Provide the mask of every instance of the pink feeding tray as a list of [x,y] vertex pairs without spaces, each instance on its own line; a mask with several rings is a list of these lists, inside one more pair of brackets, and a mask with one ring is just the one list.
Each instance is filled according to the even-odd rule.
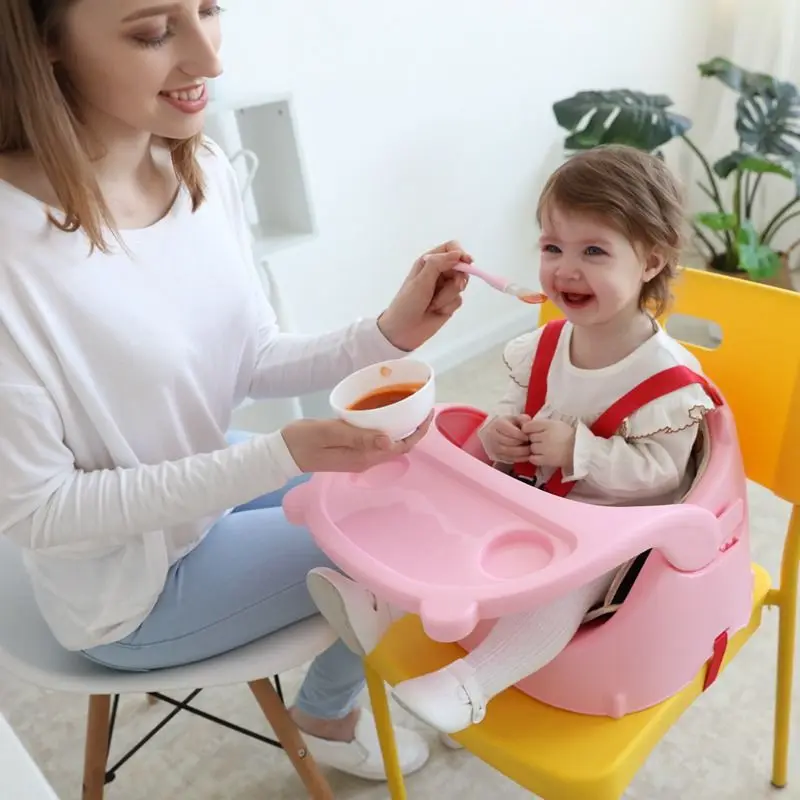
[[552,663],[518,685],[522,690],[548,703],[581,712],[617,716],[661,701],[686,685],[718,650],[720,634],[732,634],[749,621],[752,587],[747,525],[745,483],[732,416],[726,405],[709,416],[710,451],[706,463],[686,502],[670,506],[608,507],[583,504],[543,492],[490,467],[476,434],[486,415],[468,406],[438,406],[429,434],[411,453],[360,474],[319,474],[287,494],[283,505],[291,522],[307,526],[321,548],[344,572],[396,606],[419,615],[427,635],[438,641],[459,641],[469,650],[483,639],[495,618],[535,607],[620,566],[645,551],[653,550],[621,609],[601,624],[587,625]]

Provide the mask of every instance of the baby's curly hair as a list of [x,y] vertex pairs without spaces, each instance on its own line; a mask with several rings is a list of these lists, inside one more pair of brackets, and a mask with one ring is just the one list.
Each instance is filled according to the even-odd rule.
[[658,317],[665,311],[671,299],[670,287],[678,272],[684,221],[683,197],[679,185],[664,162],[655,156],[629,146],[605,145],[574,154],[550,176],[540,196],[536,214],[538,225],[551,209],[559,208],[565,211],[590,215],[623,234],[631,244],[648,252],[656,250],[664,257],[666,265],[658,275],[643,286],[639,301],[641,310],[648,309]]

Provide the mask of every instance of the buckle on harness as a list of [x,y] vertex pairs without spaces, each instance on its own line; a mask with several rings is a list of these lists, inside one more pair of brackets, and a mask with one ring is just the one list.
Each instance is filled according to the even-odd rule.
[[510,473],[512,477],[513,477],[519,481],[534,488],[540,488],[536,480],[536,475],[530,476],[530,477],[518,474],[515,470]]

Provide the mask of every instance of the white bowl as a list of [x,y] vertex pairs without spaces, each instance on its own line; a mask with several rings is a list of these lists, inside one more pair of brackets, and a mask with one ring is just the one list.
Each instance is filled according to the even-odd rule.
[[[332,391],[329,398],[330,405],[337,417],[357,427],[382,431],[394,441],[405,438],[413,433],[426,419],[435,406],[435,385],[433,368],[427,363],[409,358],[379,362],[359,370],[342,380]],[[369,394],[398,385],[423,384],[415,393],[395,403],[377,408],[353,411],[350,406]]]

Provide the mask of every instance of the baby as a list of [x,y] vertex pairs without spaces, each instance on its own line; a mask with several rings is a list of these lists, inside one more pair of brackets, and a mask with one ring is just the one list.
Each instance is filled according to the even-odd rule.
[[[679,188],[660,159],[629,147],[609,146],[575,154],[550,177],[538,202],[537,217],[542,232],[540,277],[543,290],[567,317],[511,341],[504,351],[509,374],[508,389],[479,433],[487,455],[514,477],[579,502],[614,505],[666,504],[679,501],[693,481],[692,456],[702,417],[716,406],[693,356],[663,330],[655,319],[666,307],[679,258],[683,212]],[[549,663],[568,645],[591,610],[614,600],[616,570],[541,606],[499,619],[485,640],[466,656],[439,670],[398,684],[392,691],[398,702],[417,717],[447,734],[481,721],[491,698]],[[318,568],[308,575],[309,591],[322,614],[354,652],[367,655],[400,614],[363,587],[330,569]]]

